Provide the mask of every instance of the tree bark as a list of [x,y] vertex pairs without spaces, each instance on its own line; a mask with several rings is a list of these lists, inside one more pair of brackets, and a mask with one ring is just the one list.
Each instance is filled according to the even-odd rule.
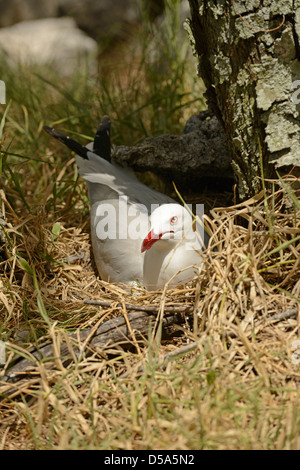
[[300,80],[300,49],[299,45],[300,31],[300,0],[281,0],[274,2],[266,0],[189,0],[191,17],[185,24],[199,63],[198,71],[205,83],[208,106],[221,122],[227,135],[232,159],[232,165],[238,184],[239,195],[242,200],[252,196],[261,189],[261,167],[265,177],[274,177],[276,168],[284,170],[292,166],[300,167]]
[[[119,345],[123,347],[135,344],[135,340],[143,340],[149,334],[149,327],[155,325],[157,318],[158,309],[155,313],[155,308],[143,310],[138,310],[138,306],[129,305],[130,309],[137,309],[127,314],[127,322],[125,316],[120,316],[104,322],[97,329],[91,328],[66,335],[61,341],[59,353],[59,358],[64,365],[68,364],[76,357],[83,354],[87,356],[91,354],[95,348],[102,349],[109,347],[115,347]],[[39,361],[45,362],[49,361],[50,367],[54,367],[56,354],[53,347],[53,343],[49,342],[37,349],[34,348],[28,352],[29,358],[23,357],[10,367],[3,378],[0,377],[0,384],[3,383],[17,382],[35,370]],[[166,307],[164,313],[162,320],[162,333],[165,335],[171,335],[176,329],[175,325],[183,324],[186,320],[185,313],[193,311],[193,307],[189,305],[183,306]],[[9,394],[7,389],[0,389],[0,393]],[[105,304],[104,302],[98,302],[99,306]],[[88,303],[98,304],[93,301]],[[84,343],[84,351],[81,349]],[[67,337],[68,341],[63,340]],[[132,336],[133,331],[134,339]]]

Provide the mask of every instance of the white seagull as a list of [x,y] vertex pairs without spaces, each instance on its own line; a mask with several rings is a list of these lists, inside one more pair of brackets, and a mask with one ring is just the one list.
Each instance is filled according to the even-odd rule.
[[137,180],[134,173],[111,162],[110,137],[110,119],[104,115],[99,126],[93,143],[86,147],[53,128],[44,125],[44,130],[64,144],[77,154],[76,160],[80,173],[87,183],[90,202],[91,235],[94,257],[98,271],[102,279],[106,281],[134,285],[139,284],[150,290],[161,288],[168,282],[172,285],[183,284],[194,277],[197,266],[201,266],[203,242],[198,233],[193,230],[193,219],[188,210],[169,197],[148,187]]

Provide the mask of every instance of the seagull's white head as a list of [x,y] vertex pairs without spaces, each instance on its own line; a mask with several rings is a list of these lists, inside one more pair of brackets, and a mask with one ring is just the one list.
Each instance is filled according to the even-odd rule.
[[189,235],[191,234],[193,221],[192,217],[188,211],[182,206],[173,202],[172,204],[165,204],[160,206],[154,210],[151,216],[151,227],[150,231],[143,241],[141,249],[142,253],[151,248],[153,244],[159,241],[159,247],[162,245],[161,241],[172,241],[176,245],[178,241],[184,238],[188,239]]

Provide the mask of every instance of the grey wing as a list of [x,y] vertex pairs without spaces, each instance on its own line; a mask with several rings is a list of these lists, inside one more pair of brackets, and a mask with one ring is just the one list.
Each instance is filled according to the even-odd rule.
[[113,165],[92,152],[88,152],[89,160],[85,160],[77,156],[77,163],[79,168],[79,172],[86,181],[88,185],[89,193],[91,204],[108,199],[118,198],[120,196],[127,196],[129,204],[143,204],[147,209],[149,214],[151,210],[151,205],[158,205],[175,202],[172,198],[148,187],[136,179],[135,175],[130,174],[125,170],[119,167]]
[[127,282],[139,281],[141,284],[143,280],[143,255],[141,251],[142,240],[149,231],[149,218],[148,213],[141,211],[139,205],[128,205],[126,200],[112,199],[105,200],[107,201],[96,202],[92,205],[90,214],[91,220],[91,233],[94,256],[97,267],[102,279],[113,282]]

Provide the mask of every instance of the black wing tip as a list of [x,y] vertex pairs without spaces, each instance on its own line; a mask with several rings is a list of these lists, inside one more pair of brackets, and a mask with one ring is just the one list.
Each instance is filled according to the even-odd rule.
[[93,152],[100,156],[109,162],[111,162],[111,150],[110,135],[110,131],[111,121],[108,115],[104,115],[101,120],[98,126],[94,139]]
[[43,127],[44,131],[45,131],[50,135],[56,138],[61,139],[68,139],[68,137],[67,136],[56,129],[52,127],[44,125]]
[[52,135],[54,133],[55,129],[49,126],[45,125],[43,126],[43,130],[47,132],[48,134]]
[[[94,139],[93,152],[95,153],[109,162],[111,162],[110,128],[111,122],[109,116],[106,115],[102,117],[99,125]],[[78,155],[85,159],[89,159],[87,149],[73,139],[54,128],[46,125],[42,126],[44,131],[61,142],[66,145]]]
[[56,129],[49,126],[43,126],[43,129],[49,134],[53,137],[55,138],[65,145],[71,150],[75,152],[76,154],[84,159],[88,159],[88,149],[73,139],[57,130]]
[[105,115],[106,116],[103,116],[98,126],[96,133],[96,135],[104,131],[110,131],[111,124],[111,120],[110,120],[109,116]]
[[111,121],[109,116],[108,115],[104,115],[101,120],[100,122],[104,124],[111,124]]

